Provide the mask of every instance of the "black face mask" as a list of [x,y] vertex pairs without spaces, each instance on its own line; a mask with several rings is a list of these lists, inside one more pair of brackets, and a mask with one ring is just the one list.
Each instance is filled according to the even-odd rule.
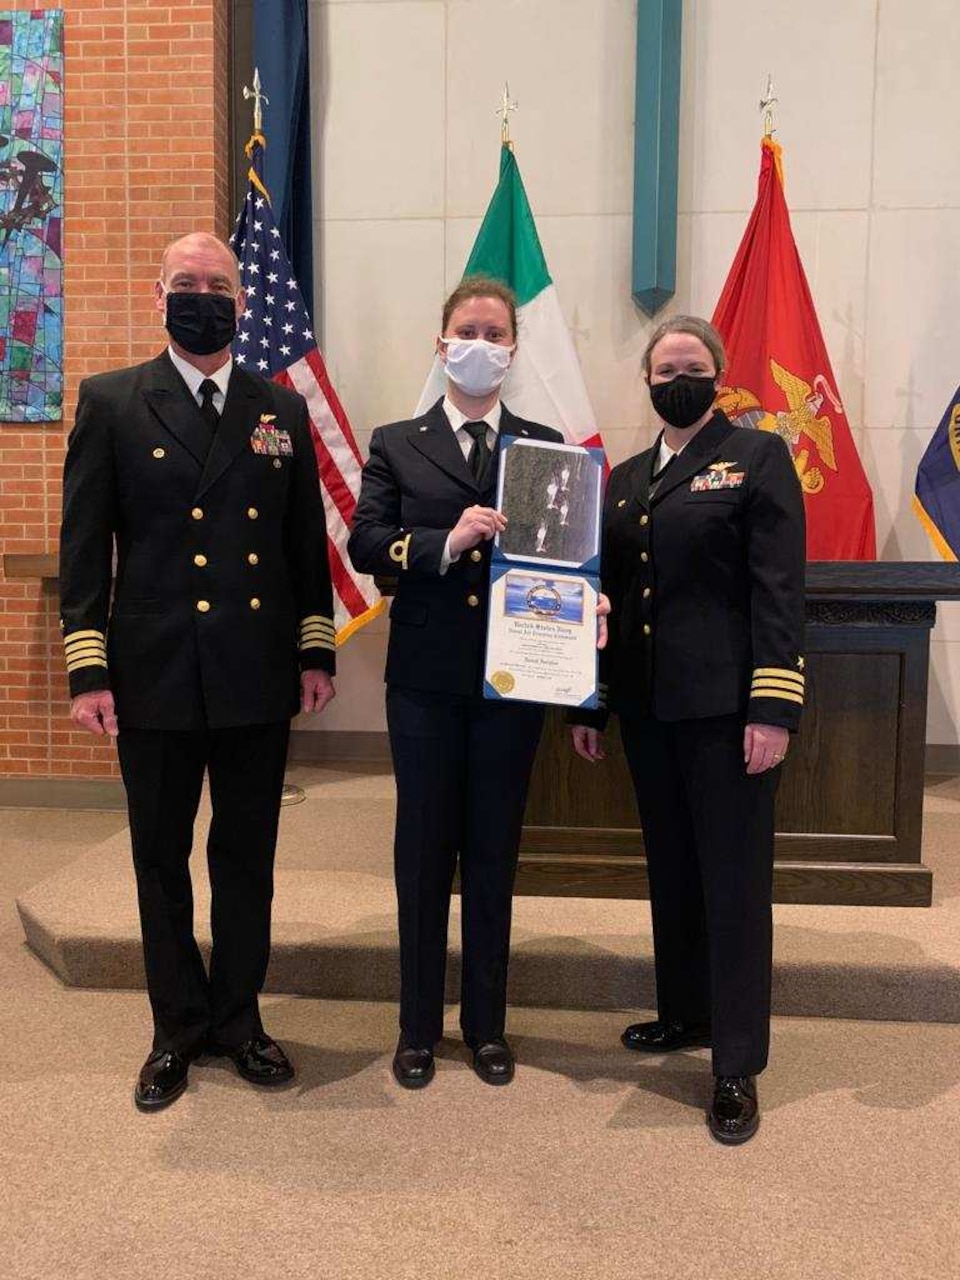
[[649,388],[652,404],[659,417],[665,422],[678,429],[689,428],[702,419],[710,408],[716,396],[715,377],[678,374],[669,381],[651,384]]
[[165,325],[173,340],[188,352],[198,355],[210,355],[230,346],[236,333],[236,315],[235,298],[212,293],[171,292],[167,294]]

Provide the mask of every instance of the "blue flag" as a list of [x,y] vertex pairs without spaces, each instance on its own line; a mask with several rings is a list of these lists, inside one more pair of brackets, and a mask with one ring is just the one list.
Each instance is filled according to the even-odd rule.
[[915,487],[914,510],[941,556],[946,560],[956,562],[960,556],[960,388],[958,388],[946,410],[919,464]]
[[310,310],[313,305],[311,166],[308,0],[253,0],[253,60],[260,73],[263,89],[269,100],[264,113],[264,123],[272,144],[263,158],[263,179],[272,196],[275,218],[293,270]]

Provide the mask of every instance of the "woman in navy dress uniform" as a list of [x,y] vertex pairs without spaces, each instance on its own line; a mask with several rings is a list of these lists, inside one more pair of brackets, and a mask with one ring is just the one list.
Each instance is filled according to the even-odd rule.
[[527,788],[542,725],[542,706],[485,700],[481,694],[492,538],[506,527],[505,517],[495,509],[497,441],[501,433],[560,442],[559,432],[514,416],[500,400],[500,388],[516,348],[516,305],[513,293],[498,281],[474,276],[462,282],[445,304],[437,350],[446,367],[447,392],[424,416],[378,428],[373,434],[349,544],[349,554],[358,571],[397,577],[386,668],[388,726],[397,785],[395,864],[401,952],[400,1037],[392,1067],[397,1081],[406,1088],[424,1087],[434,1076],[433,1046],[442,1038],[447,927],[453,877],[459,858],[462,904],[461,1028],[478,1076],[488,1084],[506,1084],[513,1078],[514,1058],[504,1036],[512,891]]
[[[662,430],[654,446],[617,466],[610,476],[604,507],[603,586],[611,601],[610,640],[600,663],[611,709],[615,710],[637,797],[648,863],[655,950],[658,1018],[629,1026],[621,1038],[629,1049],[657,1053],[712,1044],[714,1095],[708,1121],[713,1136],[727,1144],[752,1138],[760,1122],[755,1078],[768,1063],[772,951],[772,886],[775,794],[791,731],[797,728],[804,695],[804,517],[801,491],[788,449],[776,434],[736,427],[712,405],[725,368],[722,341],[710,324],[694,317],[676,316],[657,327],[644,355],[644,373]],[[589,761],[603,759],[605,712],[572,712],[574,748]]]

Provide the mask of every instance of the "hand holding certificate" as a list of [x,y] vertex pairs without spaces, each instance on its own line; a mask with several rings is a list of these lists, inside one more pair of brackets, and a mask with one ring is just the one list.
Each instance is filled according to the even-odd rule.
[[491,585],[484,696],[591,708],[597,705],[598,612],[602,618],[610,607],[600,598],[598,580],[602,469],[601,451],[514,437],[502,442],[497,505],[507,519],[506,528],[497,533],[491,567]]

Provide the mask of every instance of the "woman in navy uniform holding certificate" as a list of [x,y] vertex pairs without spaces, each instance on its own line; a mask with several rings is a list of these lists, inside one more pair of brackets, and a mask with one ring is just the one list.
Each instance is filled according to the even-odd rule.
[[485,700],[481,693],[492,538],[507,525],[495,503],[498,435],[561,441],[558,431],[513,416],[498,396],[516,347],[516,305],[513,293],[497,280],[475,277],[464,280],[445,303],[437,350],[446,367],[447,393],[422,417],[377,428],[373,434],[349,544],[349,554],[358,571],[397,577],[386,669],[387,717],[397,788],[395,862],[401,953],[400,1037],[393,1064],[394,1075],[405,1088],[423,1087],[434,1077],[433,1046],[442,1038],[447,929],[452,881],[460,855],[463,966],[460,1022],[477,1074],[488,1084],[506,1084],[513,1078],[514,1060],[504,1034],[512,891],[527,788],[542,725],[541,705]]
[[[662,431],[653,447],[617,466],[610,476],[605,502],[602,581],[612,605],[609,646],[600,661],[635,786],[648,861],[655,949],[658,1019],[629,1026],[621,1037],[628,1048],[655,1053],[711,1044],[716,1085],[708,1125],[719,1142],[738,1143],[751,1138],[759,1123],[755,1076],[767,1066],[772,955],[772,885],[775,790],[791,732],[797,728],[803,700],[804,522],[802,496],[789,451],[775,433],[737,428],[713,406],[725,364],[721,338],[706,321],[677,315],[655,330],[644,356],[644,372]],[[606,712],[572,712],[574,748],[588,760],[600,760]]]

